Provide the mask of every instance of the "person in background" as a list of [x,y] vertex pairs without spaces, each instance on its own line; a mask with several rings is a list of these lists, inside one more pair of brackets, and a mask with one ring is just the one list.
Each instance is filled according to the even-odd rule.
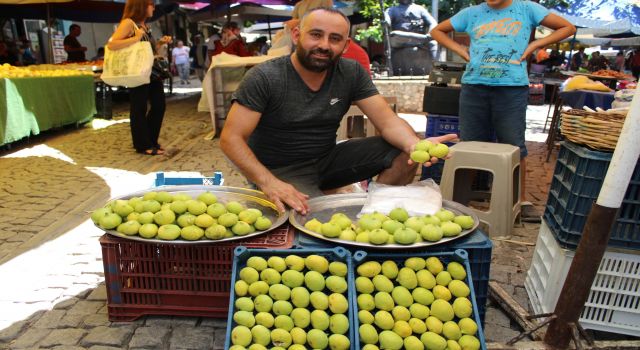
[[208,39],[206,43],[207,47],[207,58],[205,61],[205,66],[208,70],[211,62],[211,58],[213,55],[222,51],[221,37],[218,29],[214,27],[211,30],[212,33]]
[[623,72],[624,70],[625,61],[625,57],[623,52],[621,49],[617,54],[614,63],[614,67],[613,67],[616,71]]
[[629,60],[629,66],[633,76],[638,80],[640,77],[640,48],[638,48],[633,51],[630,55]]
[[97,51],[96,56],[92,57],[91,59],[92,61],[103,60],[104,58],[105,51],[104,47],[99,47]]
[[247,49],[243,40],[240,34],[240,29],[236,22],[230,22],[225,24],[222,31],[222,37],[220,41],[221,46],[217,47],[215,52],[212,54],[216,55],[224,52],[228,54],[244,57],[251,56],[251,53]]
[[192,50],[190,50],[190,55],[192,59],[192,65],[199,80],[202,81],[205,75],[205,71],[209,67],[205,66],[205,62],[207,59],[207,45],[203,44],[202,35],[198,34],[194,38],[194,44]]
[[190,73],[190,69],[189,54],[190,48],[187,46],[185,46],[182,40],[178,40],[176,46],[172,51],[172,61],[176,68],[182,84],[190,84],[189,77]]
[[87,50],[87,48],[81,45],[77,39],[81,34],[81,27],[76,24],[72,24],[69,28],[70,34],[65,37],[63,42],[65,51],[68,55],[67,60],[69,62],[81,62],[86,61],[85,53]]
[[24,38],[20,41],[22,41],[22,45],[20,49],[20,60],[22,64],[22,65],[26,66],[30,65],[37,64],[37,60],[31,48],[31,42],[25,38]]
[[293,19],[301,19],[308,12],[313,9],[321,7],[330,8],[334,7],[333,0],[303,0],[296,3],[293,10],[291,15]]
[[[419,140],[412,128],[394,113],[376,88],[367,72],[356,61],[340,58],[348,46],[350,22],[344,14],[331,8],[317,8],[305,14],[299,26],[293,28],[292,36],[297,48],[294,53],[269,60],[250,69],[232,97],[232,103],[220,140],[220,146],[226,156],[282,211],[286,204],[304,215],[309,209],[307,201],[310,196],[318,196],[346,185],[376,176],[379,183],[394,185],[404,185],[413,181],[418,166],[410,160],[409,155]],[[336,144],[336,132],[344,115],[353,102],[358,106],[381,132],[382,136],[353,139]],[[449,141],[457,135],[448,135],[431,139],[436,143]]]
[[267,43],[267,37],[262,36],[257,38],[256,39],[256,40],[248,45],[248,50],[251,54],[253,56],[259,56],[266,55],[270,46]]
[[360,63],[362,67],[363,67],[371,77],[371,65],[369,57],[366,51],[359,45],[353,40],[349,40],[349,44],[348,44],[347,48],[342,55],[342,57],[348,59],[352,59]]
[[[137,152],[146,155],[164,155],[164,150],[158,141],[165,110],[165,100],[163,80],[151,78],[150,83],[129,89],[130,111],[130,123],[133,145]],[[156,42],[150,34],[149,30],[144,21],[153,15],[155,4],[150,0],[126,0],[123,16],[116,30],[107,43],[107,47],[111,50],[123,49],[141,41],[150,41],[155,54],[161,46],[171,42],[171,36],[164,36]]]
[[571,60],[571,64],[570,66],[571,70],[576,71],[577,71],[581,68],[586,64],[586,55],[584,52],[584,48],[582,47],[580,48],[579,48],[578,52],[574,54]]
[[[499,143],[507,143],[520,148],[520,183],[521,219],[526,222],[541,222],[540,215],[531,203],[526,200],[526,162],[527,150],[525,144],[526,116],[529,92],[529,83],[526,60],[535,50],[559,41],[575,33],[576,29],[571,23],[540,5],[531,1],[509,0],[487,0],[481,4],[465,8],[449,19],[442,22],[431,32],[431,36],[441,44],[459,55],[468,62],[463,76],[459,105],[459,127],[461,140],[493,142],[492,131],[495,131]],[[460,45],[448,35],[454,31],[468,32],[471,42],[470,48]],[[547,37],[529,42],[531,34],[540,24],[555,31]]]
[[604,56],[600,55],[600,51],[595,51],[592,55],[588,62],[587,68],[590,72],[594,72],[600,70],[609,68],[608,67],[608,62]]
[[0,41],[0,64],[8,64],[16,66],[20,64],[19,60],[17,56],[9,52],[8,47],[6,43],[2,41]]

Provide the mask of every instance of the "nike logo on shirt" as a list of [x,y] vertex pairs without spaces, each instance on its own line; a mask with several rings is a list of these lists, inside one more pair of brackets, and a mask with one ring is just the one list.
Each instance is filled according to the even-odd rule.
[[338,98],[332,98],[329,103],[331,104],[329,105],[333,105],[332,106],[339,102],[341,100]]

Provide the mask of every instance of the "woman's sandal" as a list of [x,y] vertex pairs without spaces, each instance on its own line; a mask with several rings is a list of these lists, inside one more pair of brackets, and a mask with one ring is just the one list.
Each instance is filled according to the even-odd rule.
[[164,155],[164,150],[160,149],[156,147],[155,147],[142,151],[138,152],[145,155],[152,155],[150,156],[160,155]]

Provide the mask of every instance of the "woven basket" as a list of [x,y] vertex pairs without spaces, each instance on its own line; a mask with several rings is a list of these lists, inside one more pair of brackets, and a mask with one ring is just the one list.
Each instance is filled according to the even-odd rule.
[[626,117],[624,114],[612,113],[595,113],[577,109],[572,109],[561,114],[561,132],[566,138],[575,143],[582,144],[598,150],[613,151],[615,148]]

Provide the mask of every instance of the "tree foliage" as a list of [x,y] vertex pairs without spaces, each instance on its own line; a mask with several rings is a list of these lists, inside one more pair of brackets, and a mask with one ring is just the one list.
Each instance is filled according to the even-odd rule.
[[[362,40],[371,39],[377,42],[381,42],[383,35],[381,23],[382,13],[379,0],[356,0],[356,6],[361,14],[366,18],[370,20],[369,26],[364,29],[359,29],[356,35],[356,40]],[[439,22],[448,19],[464,8],[474,5],[482,3],[482,0],[440,0],[439,5],[438,14]],[[534,0],[547,8],[564,7],[569,7],[569,0]],[[431,8],[431,0],[415,0],[415,3],[421,5],[430,10]],[[384,0],[384,5],[385,9],[397,5],[397,1],[393,0]]]

